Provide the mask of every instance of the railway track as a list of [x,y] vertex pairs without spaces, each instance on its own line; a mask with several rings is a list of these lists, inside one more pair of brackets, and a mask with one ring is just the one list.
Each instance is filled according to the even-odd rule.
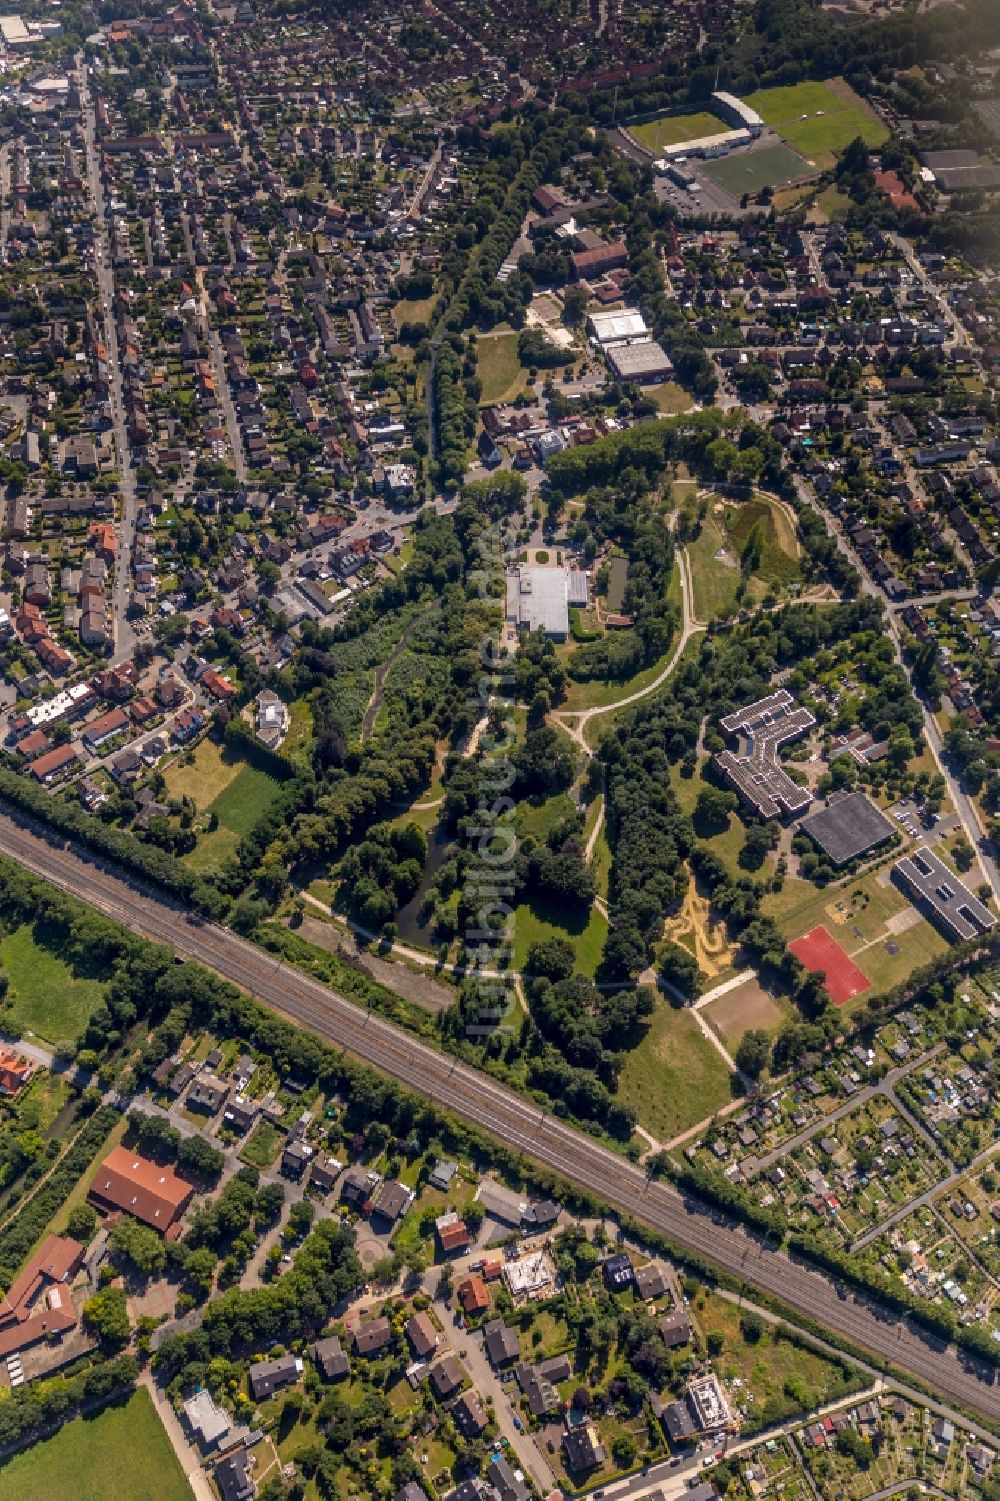
[[679,1248],[700,1257],[805,1318],[816,1321],[884,1364],[903,1370],[940,1395],[1000,1426],[1000,1387],[993,1374],[926,1336],[885,1308],[836,1286],[830,1279],[757,1239],[725,1216],[665,1185],[650,1181],[638,1167],[477,1070],[434,1049],[223,928],[197,920],[171,901],[113,872],[106,864],[42,837],[6,813],[0,812],[0,852],[127,928],[209,968],[316,1035],[432,1100],[632,1217],[667,1236]]

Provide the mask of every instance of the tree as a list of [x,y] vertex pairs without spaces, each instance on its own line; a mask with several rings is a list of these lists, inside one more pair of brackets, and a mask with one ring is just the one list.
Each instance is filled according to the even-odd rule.
[[637,1444],[634,1435],[627,1430],[618,1433],[612,1441],[612,1456],[619,1469],[627,1469],[634,1463],[637,1452]]
[[756,1081],[770,1064],[772,1048],[770,1035],[762,1029],[749,1029],[742,1037],[735,1054],[735,1060],[738,1070]]
[[160,1274],[166,1265],[166,1250],[161,1237],[152,1229],[130,1218],[123,1218],[110,1232],[109,1241],[112,1249],[125,1259],[139,1276],[147,1279]]
[[526,973],[534,977],[542,977],[554,983],[566,979],[573,973],[575,958],[575,951],[573,946],[568,940],[556,937],[530,944],[526,959]]
[[83,1306],[83,1322],[95,1335],[104,1350],[119,1349],[128,1342],[131,1332],[127,1309],[126,1295],[123,1289],[109,1286],[89,1299]]
[[88,1202],[83,1202],[73,1207],[67,1218],[67,1231],[68,1235],[86,1245],[92,1237],[97,1227],[98,1217],[96,1210]]
[[867,1469],[871,1464],[874,1456],[871,1441],[860,1434],[852,1427],[842,1428],[836,1439],[836,1447],[840,1453],[850,1458],[863,1469]]
[[729,815],[737,808],[737,798],[733,792],[706,785],[698,794],[695,806],[695,823],[713,832],[728,829]]
[[747,1309],[741,1314],[740,1323],[741,1332],[747,1343],[754,1344],[758,1343],[763,1336],[765,1329],[764,1319],[755,1311]]
[[763,519],[759,519],[752,526],[742,550],[741,557],[741,570],[745,576],[757,572],[760,568],[763,560],[766,543],[766,531]]

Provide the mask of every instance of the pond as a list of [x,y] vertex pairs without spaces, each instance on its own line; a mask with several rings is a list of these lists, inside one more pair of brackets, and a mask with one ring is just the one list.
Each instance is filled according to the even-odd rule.
[[431,925],[420,921],[420,913],[424,900],[452,846],[451,837],[441,826],[437,825],[429,834],[427,858],[423,876],[415,894],[399,911],[396,918],[396,928],[398,940],[412,946],[429,947],[431,942]]

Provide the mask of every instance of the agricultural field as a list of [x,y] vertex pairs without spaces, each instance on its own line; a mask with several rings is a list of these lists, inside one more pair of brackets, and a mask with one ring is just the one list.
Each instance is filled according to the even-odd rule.
[[926,1204],[899,1221],[886,1233],[866,1247],[865,1254],[899,1276],[914,1295],[942,1307],[952,1306],[958,1314],[987,1316],[998,1295],[995,1287],[978,1264],[978,1246],[974,1248],[960,1238],[951,1215],[944,1216]]
[[795,1223],[815,1228],[817,1218],[849,1242],[884,1222],[893,1212],[932,1188],[942,1175],[942,1163],[908,1121],[897,1112],[889,1100],[878,1095],[836,1122],[828,1134],[818,1133],[793,1151],[784,1162],[788,1175],[780,1194]]
[[629,134],[656,156],[660,155],[665,147],[691,140],[722,133],[730,128],[719,116],[708,111],[699,111],[688,114],[666,115],[638,124],[628,126]]
[[[878,1418],[882,1439],[871,1462],[862,1468],[851,1455],[841,1453],[834,1444],[828,1444],[819,1449],[802,1446],[800,1452],[806,1456],[806,1465],[822,1501],[858,1501],[918,1478],[938,1479],[937,1474],[924,1468],[931,1457],[925,1451],[930,1430],[929,1414],[905,1401],[885,1398]],[[957,1486],[949,1494],[959,1494]]]
[[1000,1173],[995,1159],[973,1171],[956,1185],[942,1193],[933,1203],[937,1213],[951,1229],[954,1235],[992,1278],[1000,1280],[1000,1221],[993,1211],[1000,1203]]
[[63,959],[38,942],[31,926],[26,924],[4,935],[0,941],[0,964],[8,975],[9,986],[3,1008],[0,1012],[0,1023],[26,1037],[33,1036],[55,1045],[75,1041],[103,997],[104,985],[97,979],[75,973]]
[[147,1391],[139,1388],[127,1401],[106,1406],[100,1413],[68,1422],[53,1436],[4,1461],[0,1468],[0,1501],[39,1501],[45,1497],[72,1497],[74,1501],[134,1501],[137,1496],[155,1497],[157,1501],[190,1501],[193,1496]]

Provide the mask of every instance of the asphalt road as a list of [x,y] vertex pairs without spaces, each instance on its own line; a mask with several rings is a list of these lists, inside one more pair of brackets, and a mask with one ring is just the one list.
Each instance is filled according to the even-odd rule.
[[109,376],[109,391],[118,461],[118,474],[122,505],[112,591],[111,612],[114,647],[112,662],[115,666],[131,657],[138,639],[126,615],[131,599],[131,562],[136,529],[137,500],[131,450],[125,420],[124,394],[114,309],[115,287],[104,190],[100,169],[100,153],[96,138],[96,118],[86,68],[78,57],[78,75],[83,115],[88,187],[95,216],[95,273],[100,302],[94,314],[103,325]]
[[755,1238],[732,1221],[666,1185],[650,1182],[639,1168],[473,1068],[442,1054],[369,1012],[363,1011],[309,976],[265,954],[230,931],[194,920],[177,906],[53,840],[48,841],[0,811],[0,851],[135,932],[202,963],[305,1028],[476,1125],[517,1152],[540,1163],[752,1287],[781,1300],[793,1312],[816,1321],[882,1361],[893,1363],[949,1400],[1000,1424],[1000,1386],[993,1376],[911,1328],[882,1306],[864,1301]]

